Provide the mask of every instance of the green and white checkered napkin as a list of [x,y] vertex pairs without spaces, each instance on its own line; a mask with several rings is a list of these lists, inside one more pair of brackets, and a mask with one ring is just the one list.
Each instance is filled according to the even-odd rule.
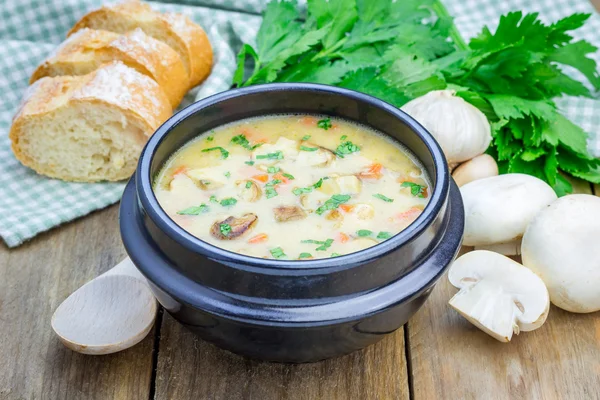
[[[9,247],[13,247],[43,231],[119,201],[125,183],[99,183],[95,184],[69,183],[44,177],[21,165],[12,154],[8,137],[12,117],[28,84],[29,77],[35,68],[65,37],[67,31],[85,13],[102,5],[102,0],[0,0],[0,170],[0,235]],[[267,0],[181,0],[176,3],[150,3],[157,10],[184,13],[204,27],[209,35],[215,51],[215,66],[209,79],[189,94],[183,105],[229,88],[235,64],[235,55],[242,42],[254,37],[260,24],[260,12]],[[500,15],[512,10],[538,11],[546,23],[576,12],[596,13],[588,0],[443,0],[463,36],[468,39],[478,33],[484,24],[496,24]],[[592,152],[600,157],[600,136],[596,132],[600,130],[600,104],[597,100],[565,98],[558,102],[565,114],[591,134],[589,145]],[[600,17],[595,13],[578,35],[599,46]],[[596,61],[600,63],[600,54],[596,53]]]

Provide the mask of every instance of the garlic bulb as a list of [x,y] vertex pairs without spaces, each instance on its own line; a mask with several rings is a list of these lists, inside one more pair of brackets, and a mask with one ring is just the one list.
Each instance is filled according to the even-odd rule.
[[454,95],[456,91],[450,90],[439,90],[430,92],[405,104],[401,109],[415,119],[429,131],[438,142],[444,153],[449,164],[454,164],[469,160],[485,152],[491,141],[491,130],[489,122],[483,113],[463,99]]

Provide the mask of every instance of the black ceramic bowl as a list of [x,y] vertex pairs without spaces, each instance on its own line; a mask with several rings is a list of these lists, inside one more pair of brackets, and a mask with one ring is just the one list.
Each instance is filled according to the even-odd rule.
[[[285,362],[310,362],[345,354],[374,343],[401,326],[420,308],[436,282],[456,255],[462,240],[464,219],[462,202],[458,189],[451,179],[444,157],[437,143],[427,131],[399,109],[375,98],[352,91],[328,86],[308,84],[270,84],[228,91],[197,102],[174,115],[158,129],[143,150],[136,173],[125,189],[120,210],[120,225],[123,242],[130,257],[150,283],[158,300],[173,317],[203,338],[233,352],[260,359]],[[433,183],[429,203],[415,222],[392,238],[360,252],[329,259],[290,261],[256,258],[223,250],[196,238],[175,224],[160,207],[153,193],[152,178],[175,151],[198,134],[230,122],[245,118],[280,113],[309,113],[336,116],[375,128],[406,146],[421,160]]]

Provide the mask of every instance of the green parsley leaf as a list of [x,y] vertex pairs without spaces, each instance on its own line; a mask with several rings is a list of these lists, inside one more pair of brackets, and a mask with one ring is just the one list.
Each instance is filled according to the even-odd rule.
[[252,187],[252,183],[251,181],[247,181],[245,185],[245,188],[248,189]]
[[[302,188],[295,188],[291,191],[294,195],[298,196],[302,194],[310,193],[315,189],[321,188],[323,180],[328,178],[320,178],[316,183],[308,187]],[[284,175],[289,179],[294,179],[291,175],[287,177],[285,173]]]
[[335,253],[331,253],[331,257],[338,257],[342,255],[338,253],[333,252]]
[[[322,119],[317,122],[317,126],[322,129],[327,130],[331,128],[332,126],[332,124],[330,118],[324,118],[326,119]],[[311,151],[313,151],[312,149]]]
[[224,173],[224,176],[228,178],[231,176],[230,172],[228,171]]
[[315,249],[317,251],[325,251],[333,244],[334,240],[332,239],[326,239],[320,246]]
[[228,158],[229,154],[229,152],[225,149],[224,148],[219,146],[220,147],[216,147],[204,149],[203,148],[202,152],[208,152],[216,150],[219,150],[221,153],[221,158],[224,159]]
[[281,168],[277,167],[270,166],[269,168],[268,166],[267,172],[272,174],[276,173],[280,171],[280,169]]
[[299,254],[298,259],[311,258],[313,257],[312,254],[305,252],[303,252]]
[[383,231],[382,231],[378,233],[377,238],[378,239],[388,239],[393,236],[392,235],[391,233]]
[[360,148],[356,145],[350,141],[345,141],[338,146],[335,152],[338,157],[342,158],[346,155],[347,155],[360,151]]
[[214,136],[210,135],[212,136],[208,136],[206,139],[206,141],[210,141],[209,142],[214,140]]
[[[380,199],[386,202],[392,202],[395,200],[378,193],[376,194],[374,194],[373,197]],[[405,184],[401,185],[404,186],[404,185]]]
[[260,143],[252,146],[247,139],[245,135],[241,134],[235,136],[231,139],[231,143],[240,145],[241,146],[249,150],[253,150],[261,145]]
[[282,248],[281,247],[277,247],[275,248],[270,250],[271,255],[275,258],[278,259],[282,258],[287,257]]
[[221,223],[219,226],[220,231],[222,235],[226,237],[230,234],[232,229],[230,225],[225,223]]
[[220,205],[223,206],[232,206],[236,204],[237,202],[238,201],[234,198],[225,198],[220,201]]
[[317,215],[322,215],[325,211],[337,209],[340,205],[347,202],[352,197],[349,195],[343,195],[335,194],[330,199],[326,200],[324,204],[317,208],[315,211]]
[[256,163],[253,161],[245,161],[245,165],[246,164],[250,166],[252,166]]
[[277,179],[273,179],[273,180],[265,184],[266,187],[271,187],[276,185],[282,182],[281,180]]
[[318,147],[313,148],[302,145],[300,147],[301,152],[302,151],[313,152],[318,150]]
[[347,135],[343,135],[340,137],[340,141],[343,141],[347,139]]
[[198,206],[193,206],[177,212],[177,214],[182,215],[198,215],[209,211],[209,207],[206,204],[202,204]]
[[412,195],[417,197],[424,198],[426,197],[426,186],[420,185],[412,182],[406,181],[401,184],[401,187],[406,187],[410,188],[411,192]]
[[266,194],[267,199],[278,196],[278,194],[274,187],[266,187],[265,192],[265,196]]
[[311,137],[311,135],[306,135],[302,137],[301,140],[302,141],[306,141],[310,139]]
[[257,155],[256,158],[259,159],[271,159],[280,160],[284,158],[283,153],[280,151],[276,151],[278,152],[263,154],[265,155]]
[[292,175],[287,173],[282,173],[282,175],[290,180],[294,180],[296,178]]
[[212,195],[212,197],[211,195],[209,201],[214,203],[218,203],[218,201],[216,197],[217,196]]
[[372,235],[373,233],[373,232],[369,230],[366,230],[362,229],[364,230],[359,230],[357,231],[357,235],[360,237],[367,237]]

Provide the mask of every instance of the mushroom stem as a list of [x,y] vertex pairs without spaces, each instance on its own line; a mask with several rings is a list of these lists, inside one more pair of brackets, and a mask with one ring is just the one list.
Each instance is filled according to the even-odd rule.
[[461,164],[453,170],[452,175],[457,185],[460,187],[468,183],[476,180],[498,175],[499,173],[496,161],[488,154],[481,154],[466,162]]

